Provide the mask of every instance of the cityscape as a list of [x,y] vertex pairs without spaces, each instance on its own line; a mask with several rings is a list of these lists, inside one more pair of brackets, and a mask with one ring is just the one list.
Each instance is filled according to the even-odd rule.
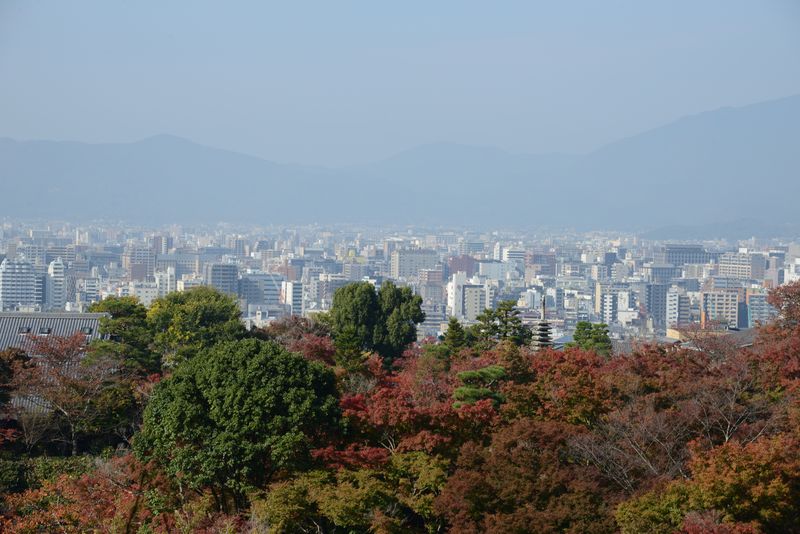
[[314,1],[0,0],[0,534],[800,534],[800,18],[798,0],[546,1]]
[[175,226],[149,230],[121,225],[49,223],[4,223],[0,245],[0,304],[3,312],[83,312],[103,298],[132,296],[146,306],[170,293],[207,285],[235,298],[247,327],[261,327],[288,316],[312,317],[316,313],[330,311],[335,291],[349,283],[367,281],[379,287],[385,279],[410,288],[421,297],[425,320],[417,329],[418,341],[443,336],[450,316],[468,326],[476,323],[480,314],[504,301],[513,301],[525,324],[534,325],[543,315],[552,327],[555,343],[568,343],[579,321],[607,324],[610,338],[622,348],[636,341],[681,342],[686,329],[748,330],[770,322],[778,312],[767,302],[768,290],[800,280],[800,242],[776,239],[722,240],[688,243],[648,240],[629,235],[603,232],[548,234],[465,231],[416,228],[322,227],[248,228],[229,225],[201,228]]

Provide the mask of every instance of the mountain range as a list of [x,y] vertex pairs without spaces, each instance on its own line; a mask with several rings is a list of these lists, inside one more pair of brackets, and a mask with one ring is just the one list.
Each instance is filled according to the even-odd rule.
[[442,143],[417,147],[378,162],[339,168],[281,164],[248,155],[204,146],[178,137],[162,135],[131,143],[92,144],[72,142],[0,140],[0,216],[81,220],[108,219],[156,223],[237,221],[270,224],[357,222],[409,223],[502,227],[649,230],[755,219],[792,229],[800,226],[800,99],[799,95],[737,108],[723,108],[691,116],[618,141],[583,155],[547,154],[514,154],[499,149]]

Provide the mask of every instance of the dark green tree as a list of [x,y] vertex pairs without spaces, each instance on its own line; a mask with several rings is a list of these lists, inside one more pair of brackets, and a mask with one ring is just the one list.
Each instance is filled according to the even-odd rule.
[[377,293],[377,297],[379,308],[379,319],[375,327],[375,334],[373,340],[375,350],[385,358],[392,360],[400,356],[407,346],[416,340],[416,325],[425,320],[425,315],[421,308],[422,300],[420,296],[414,294],[410,287],[399,287],[390,281],[385,281]]
[[343,286],[335,291],[330,312],[330,320],[333,334],[335,339],[347,332],[348,336],[357,338],[363,350],[371,350],[373,346],[374,331],[380,315],[377,294],[373,285],[368,282],[358,282]]
[[460,372],[457,376],[463,385],[454,389],[453,393],[453,397],[455,401],[454,406],[458,407],[463,404],[472,404],[480,400],[487,399],[492,399],[496,404],[503,403],[504,397],[497,390],[500,381],[505,379],[507,375],[505,368],[499,365],[490,365],[476,370]]
[[481,341],[509,341],[518,346],[527,345],[532,340],[532,331],[522,323],[520,312],[516,309],[514,300],[501,301],[495,310],[487,309],[477,317],[476,333]]
[[358,340],[363,351],[377,351],[389,365],[396,357],[400,356],[405,348],[416,339],[416,325],[424,320],[424,313],[421,309],[422,300],[407,287],[398,287],[390,281],[385,281],[378,292],[368,281],[350,284],[335,291],[330,317],[332,331],[335,339],[346,336],[348,346],[352,346],[353,340]]
[[362,369],[366,359],[364,351],[362,349],[363,344],[354,327],[345,327],[339,334],[334,341],[335,353],[334,359],[336,364],[349,372],[354,372]]
[[108,297],[101,301],[93,304],[88,310],[93,313],[109,313],[109,317],[100,318],[100,332],[104,338],[94,340],[89,349],[94,355],[109,356],[124,362],[133,370],[145,374],[154,373],[160,370],[161,363],[159,354],[153,351],[150,346],[153,336],[147,321],[147,308],[140,303],[135,297]]
[[600,323],[594,324],[586,321],[577,322],[575,333],[573,335],[573,342],[568,343],[566,347],[578,347],[585,350],[591,350],[601,355],[606,356],[610,355],[612,350],[612,345],[608,333],[608,325]]
[[134,441],[135,451],[140,458],[156,460],[173,476],[189,487],[200,491],[209,487],[222,510],[241,509],[247,492],[268,483],[276,472],[301,467],[308,458],[308,451],[325,429],[336,425],[339,415],[334,373],[325,366],[288,352],[274,342],[246,339],[222,343],[202,351],[194,358],[177,367],[176,371],[157,386],[145,411],[142,429]]
[[240,310],[235,299],[218,291],[212,287],[202,286],[183,292],[174,292],[153,302],[147,314],[147,322],[153,334],[153,348],[162,355],[162,365],[172,367],[194,356],[197,352],[220,342],[245,338],[246,330],[240,319]]
[[447,330],[445,333],[443,343],[455,352],[466,346],[466,337],[464,329],[459,321],[454,317],[450,317],[448,324]]

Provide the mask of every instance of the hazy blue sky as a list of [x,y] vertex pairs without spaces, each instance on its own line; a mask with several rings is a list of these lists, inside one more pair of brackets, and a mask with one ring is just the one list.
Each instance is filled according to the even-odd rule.
[[372,1],[267,2],[133,1],[0,1],[0,136],[91,141],[128,141],[167,132],[210,145],[242,151],[284,162],[337,164],[375,160],[418,144],[443,141],[494,146],[522,152],[581,152],[689,114],[729,105],[740,105],[800,93],[800,0],[579,1]]

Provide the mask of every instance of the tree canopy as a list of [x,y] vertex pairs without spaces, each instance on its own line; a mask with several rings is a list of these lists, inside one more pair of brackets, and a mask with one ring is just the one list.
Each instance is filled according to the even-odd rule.
[[147,313],[147,322],[153,334],[152,347],[162,355],[162,364],[170,367],[194,356],[197,352],[218,342],[240,339],[246,335],[246,330],[240,319],[241,314],[236,300],[211,287],[202,286],[183,292],[174,292],[153,302]]
[[153,373],[159,371],[161,366],[160,355],[151,349],[153,334],[147,321],[147,308],[140,303],[135,297],[121,297],[111,296],[91,305],[89,311],[93,313],[108,313],[109,316],[100,318],[100,333],[104,336],[94,340],[90,348],[93,353],[107,356],[111,355],[135,370],[144,373]]
[[585,350],[591,350],[601,355],[605,356],[610,355],[612,348],[612,344],[608,334],[608,325],[600,323],[595,324],[585,321],[581,321],[576,324],[576,329],[573,336],[573,341],[568,344],[569,347],[578,347]]
[[[377,318],[366,340],[354,322],[317,322],[292,318],[239,339],[225,340],[225,333],[204,337],[178,365],[145,377],[96,352],[83,358],[84,338],[46,337],[30,356],[14,350],[1,354],[0,378],[6,395],[37,397],[46,408],[0,422],[0,529],[4,532],[345,532],[506,534],[510,532],[671,533],[763,534],[797,532],[800,509],[800,329],[792,301],[800,291],[800,282],[771,294],[782,314],[773,323],[759,327],[752,346],[638,344],[628,353],[602,354],[607,335],[602,325],[581,325],[577,346],[561,350],[515,344],[510,313],[484,324],[496,336],[473,342],[471,327],[461,337],[454,322],[450,338],[410,345],[388,367],[373,349]],[[146,412],[133,440],[115,439],[127,389]],[[209,324],[177,321],[186,328],[209,332]],[[377,291],[362,299],[381,309]],[[58,442],[70,440],[71,427],[76,431],[76,449]]]
[[368,282],[359,282],[346,285],[335,292],[330,317],[334,340],[345,339],[348,351],[355,342],[365,351],[376,351],[389,363],[402,354],[403,350],[416,339],[416,325],[422,322],[425,316],[421,308],[422,300],[407,287],[399,287],[390,281],[385,281],[377,292],[373,285]]
[[517,309],[514,301],[508,300],[499,303],[496,309],[487,309],[477,317],[478,323],[473,328],[476,338],[480,341],[502,342],[509,341],[518,346],[528,345],[532,338],[532,331],[522,323],[519,310]]
[[333,373],[323,365],[290,353],[273,342],[250,339],[222,343],[206,349],[177,368],[175,372],[157,386],[145,412],[142,429],[134,444],[141,458],[157,460],[170,473],[194,488],[215,487],[223,505],[230,506],[226,498],[233,498],[238,506],[245,492],[266,482],[279,470],[295,468],[307,460],[309,450],[325,429],[335,427],[338,417],[337,397]]

